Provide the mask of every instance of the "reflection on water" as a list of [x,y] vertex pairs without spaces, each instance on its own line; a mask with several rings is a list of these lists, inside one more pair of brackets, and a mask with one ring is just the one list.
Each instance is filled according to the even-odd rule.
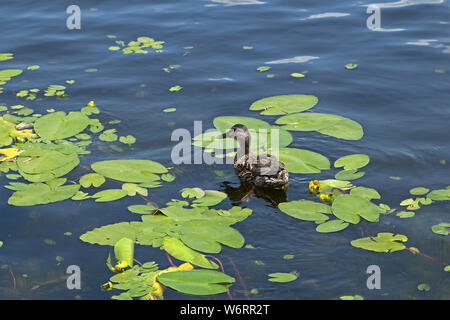
[[224,4],[228,6],[248,5],[253,5],[264,4],[266,3],[261,1],[255,0],[211,0],[212,2]]
[[265,64],[277,64],[296,63],[304,63],[312,60],[319,59],[319,57],[313,56],[294,56],[296,57],[284,59],[271,61],[265,62]]
[[245,202],[249,202],[253,196],[259,198],[263,199],[268,202],[271,207],[276,208],[279,203],[288,201],[286,189],[278,189],[262,188],[256,187],[250,183],[246,182],[241,182],[239,187],[233,187],[231,182],[226,181],[221,183],[221,191],[225,192],[234,205],[240,206]]

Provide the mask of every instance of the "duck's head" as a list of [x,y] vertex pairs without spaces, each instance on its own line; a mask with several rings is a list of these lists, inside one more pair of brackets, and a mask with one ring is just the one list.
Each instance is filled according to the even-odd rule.
[[248,129],[245,125],[239,124],[235,124],[234,126],[225,133],[221,135],[220,135],[216,138],[231,138],[235,139],[239,141],[244,141],[249,139],[250,137],[250,133]]

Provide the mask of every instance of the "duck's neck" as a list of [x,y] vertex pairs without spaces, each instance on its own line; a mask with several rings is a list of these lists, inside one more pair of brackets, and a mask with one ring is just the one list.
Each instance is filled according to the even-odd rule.
[[250,138],[249,136],[245,136],[247,137],[237,139],[239,146],[239,148],[237,152],[237,157],[239,158],[243,156],[248,156],[250,152]]

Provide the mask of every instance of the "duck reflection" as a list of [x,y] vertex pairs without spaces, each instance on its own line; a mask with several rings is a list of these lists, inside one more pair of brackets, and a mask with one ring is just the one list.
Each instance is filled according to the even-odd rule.
[[286,188],[265,188],[257,187],[252,184],[248,182],[241,182],[239,187],[233,187],[234,183],[226,181],[221,183],[221,191],[225,192],[234,205],[240,205],[244,202],[248,202],[252,196],[263,199],[269,203],[271,207],[276,208],[279,203],[288,201],[287,197]]

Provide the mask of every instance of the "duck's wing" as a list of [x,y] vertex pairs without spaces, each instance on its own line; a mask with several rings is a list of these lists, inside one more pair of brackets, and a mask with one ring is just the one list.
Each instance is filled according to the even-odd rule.
[[262,154],[257,157],[257,161],[253,164],[252,168],[252,172],[253,172],[255,176],[276,176],[280,171],[285,169],[285,165],[281,162],[274,156],[270,154]]

